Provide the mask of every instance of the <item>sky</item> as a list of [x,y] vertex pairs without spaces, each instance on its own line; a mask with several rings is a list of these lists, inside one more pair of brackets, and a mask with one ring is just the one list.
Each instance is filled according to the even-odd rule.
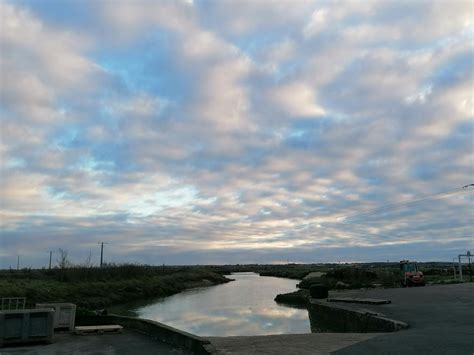
[[0,162],[0,268],[15,267],[20,254],[20,267],[47,267],[50,251],[67,250],[71,263],[82,264],[90,254],[93,263],[99,263],[100,242],[104,242],[104,261],[113,263],[182,264],[397,261],[403,259],[448,261],[474,247],[474,188],[464,186],[474,183],[473,77],[474,7],[471,1],[212,1],[0,0],[0,111],[1,121]]

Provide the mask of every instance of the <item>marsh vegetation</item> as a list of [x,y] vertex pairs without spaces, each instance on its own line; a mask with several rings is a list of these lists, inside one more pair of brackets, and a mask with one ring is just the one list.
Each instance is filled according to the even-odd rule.
[[230,281],[222,275],[201,267],[178,267],[134,265],[108,265],[101,268],[91,268],[77,267],[34,270],[30,269],[0,271],[0,297],[26,297],[28,307],[40,302],[71,302],[77,304],[80,310],[89,310],[98,309],[134,300],[152,297],[166,297],[197,286],[209,286]]
[[[26,297],[29,307],[39,302],[73,302],[82,310],[98,309],[135,300],[169,296],[194,287],[216,285],[230,281],[224,276],[236,272],[254,272],[264,276],[273,276],[300,280],[297,287],[301,290],[288,297],[294,305],[301,301],[301,297],[306,297],[312,284],[318,283],[326,285],[330,289],[347,289],[381,287],[399,287],[400,279],[398,263],[333,264],[235,265],[205,266],[176,266],[120,265],[106,264],[103,268],[88,266],[74,266],[63,262],[60,266],[50,269],[0,270],[0,297]],[[421,263],[421,270],[425,273],[426,283],[454,283],[452,269],[448,263]],[[319,276],[309,277],[316,272]]]

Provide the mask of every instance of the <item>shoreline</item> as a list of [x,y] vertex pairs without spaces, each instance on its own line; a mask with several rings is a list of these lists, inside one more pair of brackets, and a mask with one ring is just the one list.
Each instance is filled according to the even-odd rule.
[[154,303],[158,300],[163,299],[183,293],[191,290],[203,288],[207,288],[216,286],[231,282],[236,280],[225,277],[229,281],[214,283],[212,283],[208,280],[203,280],[183,289],[180,291],[172,294],[161,296],[155,296],[144,298],[139,298],[135,299],[122,303],[112,304],[106,308],[109,314],[114,314],[124,316],[138,317],[136,313],[130,310],[121,311],[123,310],[120,308],[127,309],[131,307],[143,304],[143,306],[148,305],[146,304]]
[[[73,269],[55,270],[56,274],[45,271],[26,277],[14,277],[18,275],[10,275],[0,278],[0,297],[26,297],[27,307],[34,308],[36,303],[55,302],[69,302],[77,305],[78,314],[86,314],[92,311],[144,299],[165,297],[173,295],[189,289],[200,287],[207,287],[226,283],[232,280],[220,274],[208,270],[198,269],[179,269],[173,270],[147,269],[143,267],[137,267],[133,274],[124,270],[100,270],[99,277],[92,277],[88,274],[84,277],[77,277],[77,273],[82,272],[86,273],[91,270],[77,270]],[[116,275],[106,275],[115,271]]]

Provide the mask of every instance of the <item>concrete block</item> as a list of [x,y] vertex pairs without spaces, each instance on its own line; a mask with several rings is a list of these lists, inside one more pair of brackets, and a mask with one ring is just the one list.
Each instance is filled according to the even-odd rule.
[[350,298],[340,297],[338,298],[328,298],[327,301],[330,302],[354,303],[363,304],[379,305],[386,304],[390,304],[391,300],[382,299],[364,298]]
[[75,323],[76,305],[71,303],[42,303],[40,304],[36,304],[36,308],[49,308],[54,310],[54,325],[53,325],[55,329],[66,329],[70,331],[74,330]]
[[52,343],[53,339],[53,323],[54,311],[50,309],[26,309],[24,310],[8,310],[0,311],[0,346],[16,343],[20,344],[34,342],[41,342]]

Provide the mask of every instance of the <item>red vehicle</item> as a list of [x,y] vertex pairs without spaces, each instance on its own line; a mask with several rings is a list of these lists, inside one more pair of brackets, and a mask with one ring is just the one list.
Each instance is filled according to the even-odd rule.
[[400,263],[401,279],[401,283],[402,287],[419,286],[424,286],[425,282],[423,273],[418,269],[418,263],[406,260],[402,260]]

